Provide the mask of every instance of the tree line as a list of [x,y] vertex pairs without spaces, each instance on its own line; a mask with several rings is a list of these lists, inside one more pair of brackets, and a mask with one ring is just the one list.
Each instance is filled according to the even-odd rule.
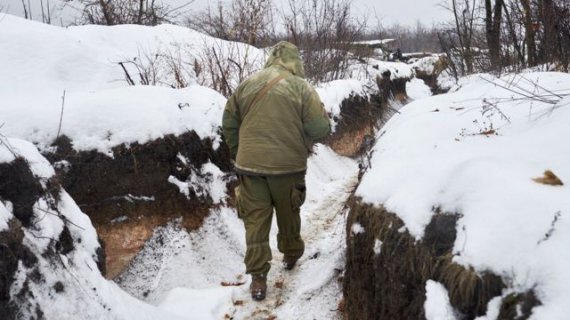
[[[279,40],[287,40],[294,43],[303,50],[308,77],[315,82],[336,79],[346,75],[349,58],[359,58],[351,43],[359,40],[392,38],[396,40],[396,46],[405,52],[443,52],[447,55],[452,72],[457,76],[478,72],[491,72],[514,71],[531,67],[539,67],[567,71],[570,63],[570,0],[444,0],[442,5],[449,11],[450,22],[429,26],[418,23],[414,26],[403,26],[397,25],[372,27],[366,24],[372,19],[354,14],[351,0],[288,0],[278,10],[272,0],[220,0],[199,12],[191,12],[192,0],[175,7],[165,0],[63,0],[65,5],[71,6],[80,13],[75,24],[99,24],[106,25],[129,24],[155,25],[163,23],[183,24],[196,30],[221,39],[242,42],[259,47],[265,47]],[[41,9],[44,22],[51,22],[49,0],[41,0]],[[22,0],[26,17],[31,11],[29,0]]]

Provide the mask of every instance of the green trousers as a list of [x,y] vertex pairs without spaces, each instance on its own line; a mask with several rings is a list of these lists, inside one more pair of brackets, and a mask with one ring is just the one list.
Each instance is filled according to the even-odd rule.
[[279,251],[287,255],[302,255],[304,251],[304,243],[300,235],[301,224],[300,215],[300,208],[304,201],[306,192],[305,181],[305,172],[292,174],[275,176],[262,176],[238,175],[241,184],[236,188],[236,203],[238,214],[245,226],[247,248],[245,257],[246,273],[251,274],[265,274],[269,271],[272,258],[271,249],[269,245],[269,237],[274,209],[277,217],[278,232],[277,239]]

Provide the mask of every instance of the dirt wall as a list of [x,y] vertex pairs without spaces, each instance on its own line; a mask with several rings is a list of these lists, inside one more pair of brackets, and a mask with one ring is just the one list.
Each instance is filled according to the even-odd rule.
[[[66,137],[62,137],[55,142],[56,151],[45,155],[55,167],[62,185],[91,219],[97,230],[98,234],[105,243],[107,276],[112,279],[124,269],[152,234],[155,228],[177,218],[182,218],[184,227],[191,229],[199,227],[213,204],[209,196],[198,196],[194,190],[190,190],[189,197],[181,193],[178,187],[167,180],[171,175],[181,181],[186,181],[193,171],[199,170],[204,163],[211,162],[227,173],[231,166],[228,149],[223,145],[214,150],[211,138],[202,139],[192,131],[179,136],[168,135],[163,138],[143,144],[120,145],[113,148],[113,157],[94,151],[78,152],[72,148],[72,142]],[[233,180],[228,174],[228,184]]]
[[370,96],[351,95],[341,103],[340,113],[338,117],[332,119],[336,124],[335,132],[325,140],[325,144],[329,145],[338,155],[353,157],[363,155],[372,145],[373,139],[378,128],[393,115],[395,111],[391,106],[394,101],[399,103],[407,101],[406,84],[410,79],[402,78],[391,80],[389,71],[384,78],[378,77],[376,80],[379,92],[368,95]]
[[[493,298],[502,294],[505,284],[501,277],[488,273],[478,273],[452,262],[451,250],[455,241],[458,214],[448,214],[436,213],[427,227],[422,241],[417,241],[405,230],[403,222],[394,214],[381,207],[376,207],[363,203],[359,198],[350,199],[350,210],[347,222],[347,251],[344,284],[345,312],[346,319],[424,319],[425,288],[427,280],[432,280],[442,283],[448,290],[452,306],[461,314],[462,319],[473,319],[487,313],[487,303]],[[526,319],[530,314],[529,310],[540,303],[532,292],[521,295],[516,295],[503,301],[500,319],[516,319],[516,309],[527,310],[522,319]],[[356,222],[364,228],[364,233],[353,234],[352,227]]]

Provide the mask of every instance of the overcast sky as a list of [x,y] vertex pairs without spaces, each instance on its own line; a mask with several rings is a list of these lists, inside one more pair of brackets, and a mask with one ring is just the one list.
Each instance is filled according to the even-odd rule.
[[[449,19],[449,13],[437,5],[445,0],[353,0],[354,13],[361,15],[365,15],[369,18],[368,24],[372,26],[376,26],[379,19],[384,26],[391,25],[397,23],[404,25],[413,25],[418,21],[428,25]],[[9,13],[23,16],[22,4],[22,0],[0,0],[0,7],[4,7],[4,11]],[[207,6],[209,2],[216,4],[218,0],[195,0],[191,6],[191,10],[199,11]],[[30,2],[34,16],[41,17],[41,10],[39,5],[41,0],[25,0]],[[187,0],[164,0],[174,4],[187,2]],[[283,5],[287,0],[273,0],[277,6]],[[62,0],[50,0],[50,3],[54,4]],[[48,1],[44,0],[44,4]]]

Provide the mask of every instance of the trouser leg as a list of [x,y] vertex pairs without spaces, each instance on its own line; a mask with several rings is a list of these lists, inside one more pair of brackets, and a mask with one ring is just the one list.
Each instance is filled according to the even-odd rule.
[[269,236],[273,212],[273,208],[270,194],[266,178],[255,176],[249,176],[241,175],[237,198],[238,213],[244,224],[246,233],[246,243],[247,247],[244,261],[246,266],[246,273],[255,275],[258,274],[267,274],[270,268],[270,262],[272,258],[271,250],[269,244]]
[[304,251],[304,243],[300,234],[301,227],[300,208],[305,199],[305,173],[298,173],[289,175],[267,177],[268,183],[276,213],[279,232],[277,237],[278,247],[279,251],[287,255],[302,255]]

